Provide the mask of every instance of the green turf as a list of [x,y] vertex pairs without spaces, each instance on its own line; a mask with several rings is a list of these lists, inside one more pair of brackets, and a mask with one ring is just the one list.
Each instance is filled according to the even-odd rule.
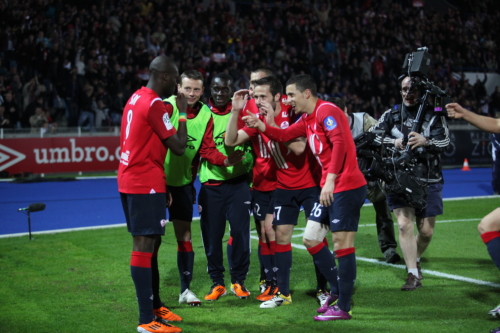
[[[378,250],[375,226],[361,226],[356,241],[358,268],[352,320],[337,322],[313,322],[313,317],[318,306],[314,295],[316,282],[311,257],[305,250],[294,248],[291,281],[293,305],[274,309],[260,309],[256,300],[259,271],[256,253],[257,241],[252,241],[252,261],[247,283],[252,294],[249,300],[240,300],[230,294],[215,302],[203,302],[199,309],[178,305],[179,281],[176,265],[176,244],[172,227],[169,223],[160,254],[160,271],[162,282],[162,299],[175,312],[183,317],[184,321],[178,325],[186,332],[358,332],[487,332],[500,324],[487,316],[486,311],[500,303],[499,288],[470,283],[424,273],[423,288],[412,292],[400,292],[406,272],[401,266],[390,267],[360,260],[364,258],[382,259],[382,253]],[[108,229],[37,235],[32,242],[25,237],[0,239],[0,332],[135,332],[138,316],[133,284],[129,274],[129,262],[132,240],[124,227]],[[437,220],[454,220],[437,224],[434,238],[423,259],[422,269],[500,284],[499,272],[490,259],[476,229],[479,219],[498,206],[497,199],[473,200],[445,202],[445,214]],[[191,288],[200,298],[209,290],[211,283],[206,272],[206,260],[201,244],[199,224],[196,220],[193,224],[193,243],[196,254],[194,278]],[[374,220],[373,207],[364,207],[360,224],[371,224]],[[301,245],[300,232],[306,223],[301,218],[293,243]]]

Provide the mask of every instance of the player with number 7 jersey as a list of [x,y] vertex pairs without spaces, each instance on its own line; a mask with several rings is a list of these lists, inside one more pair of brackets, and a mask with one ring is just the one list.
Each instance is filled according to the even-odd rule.
[[[244,127],[238,130],[236,138],[230,136],[231,130],[228,125],[226,139],[226,144],[233,144],[250,139],[257,154],[272,156],[271,171],[277,175],[277,183],[274,195],[274,218],[272,224],[276,232],[276,240],[269,242],[274,261],[271,272],[275,272],[278,289],[270,288],[275,291],[257,298],[262,301],[261,308],[271,308],[291,303],[290,288],[290,269],[292,264],[291,237],[299,216],[301,205],[308,216],[319,194],[319,177],[321,173],[316,167],[314,159],[303,138],[285,143],[277,143],[254,128]],[[296,119],[291,106],[284,104],[281,100],[282,86],[278,79],[272,76],[268,76],[252,82],[254,89],[254,99],[249,101],[243,109],[244,113],[248,111],[258,115],[267,124],[285,129]],[[324,290],[326,286],[326,281],[318,271],[318,288]],[[254,172],[254,181],[261,175]],[[232,138],[236,142],[229,142]]]
[[[287,81],[286,90],[289,102],[295,107],[296,112],[303,113],[302,118],[295,124],[284,130],[269,126],[250,113],[243,118],[247,126],[257,128],[266,135],[279,142],[286,142],[294,138],[306,136],[310,147],[317,158],[318,163],[322,168],[321,193],[313,214],[309,216],[303,241],[318,267],[330,283],[332,296],[325,306],[317,310],[322,314],[313,318],[318,321],[351,319],[351,303],[356,275],[356,266],[354,242],[359,223],[360,211],[366,196],[366,182],[357,164],[355,147],[345,115],[339,108],[318,98],[316,84],[310,75],[296,75]],[[323,239],[327,233],[329,228],[332,233],[332,239],[335,244],[335,252],[339,263],[338,276],[335,262],[331,252],[323,243]]]

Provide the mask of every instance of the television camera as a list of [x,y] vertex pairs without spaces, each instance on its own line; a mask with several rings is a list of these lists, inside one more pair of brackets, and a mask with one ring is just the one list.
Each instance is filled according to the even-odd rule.
[[[403,139],[403,145],[407,146],[402,152],[397,149],[384,146],[383,141],[385,134],[380,130],[361,134],[354,139],[357,151],[358,163],[361,170],[368,182],[378,182],[379,186],[384,185],[386,192],[398,194],[409,204],[417,209],[426,207],[426,198],[428,194],[428,174],[429,166],[421,162],[427,155],[424,147],[419,147],[413,150],[406,145],[408,138]],[[435,85],[426,76],[430,66],[431,57],[427,48],[423,47],[412,53],[407,54],[402,68],[404,74],[399,78],[400,82],[407,76],[411,78],[410,90],[415,87],[419,90],[419,108],[411,129],[412,132],[421,133],[423,123],[428,107],[433,100],[435,114],[445,117],[444,105],[452,101],[450,97],[440,88]],[[404,103],[402,103],[401,114],[405,109]]]

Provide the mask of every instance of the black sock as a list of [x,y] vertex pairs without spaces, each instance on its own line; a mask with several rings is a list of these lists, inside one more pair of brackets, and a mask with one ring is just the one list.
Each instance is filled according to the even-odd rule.
[[153,304],[152,271],[151,267],[152,253],[148,253],[133,251],[131,257],[130,267],[131,271],[131,275],[135,286],[140,315],[138,320],[142,324],[150,323],[154,319],[153,310]]

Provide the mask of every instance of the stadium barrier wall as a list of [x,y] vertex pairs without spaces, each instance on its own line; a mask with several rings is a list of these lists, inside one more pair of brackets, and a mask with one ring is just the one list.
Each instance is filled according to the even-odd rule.
[[0,172],[6,172],[10,175],[22,173],[32,173],[36,174],[47,173],[55,173],[101,171],[108,171],[117,170],[120,157],[120,144],[118,136],[94,136],[90,137],[63,137],[41,138],[26,138],[4,139],[0,140]]
[[[113,135],[103,135],[101,136],[77,136],[30,138],[12,138],[0,140],[0,172],[6,172],[10,175],[25,173],[43,174],[54,173],[111,171],[117,170],[120,157],[119,144],[119,136]],[[442,155],[443,166],[454,167],[461,167],[466,157],[470,166],[487,166],[492,164],[490,134],[474,129],[465,128],[461,129],[450,130],[450,144],[447,150]]]

